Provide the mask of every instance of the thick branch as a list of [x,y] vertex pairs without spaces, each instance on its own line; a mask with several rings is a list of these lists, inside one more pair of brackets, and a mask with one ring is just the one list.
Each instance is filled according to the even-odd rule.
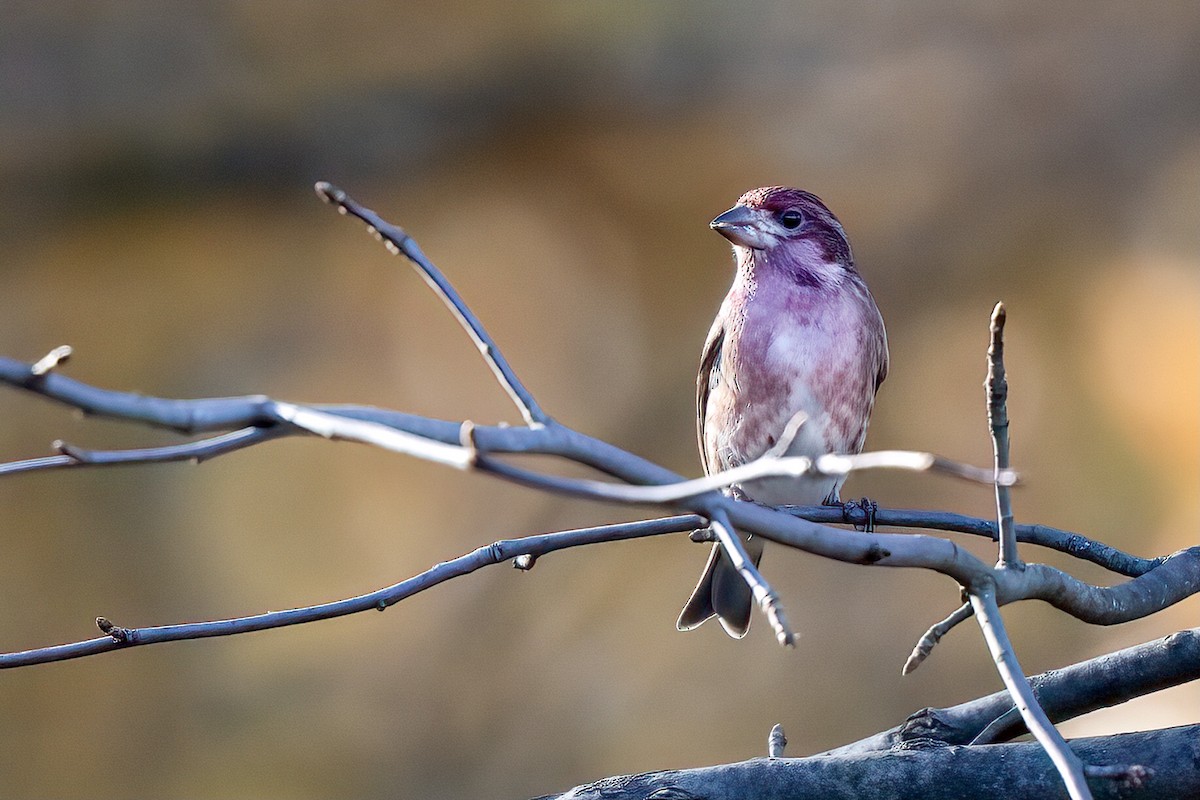
[[[1200,627],[1177,632],[1160,639],[1101,656],[1070,666],[1031,677],[1030,682],[1042,706],[1051,720],[1057,723],[1103,708],[1118,705],[1140,696],[1200,679]],[[891,748],[911,739],[934,739],[949,744],[966,744],[975,741],[984,729],[1014,708],[1008,692],[997,693],[949,708],[925,708],[913,715],[903,725],[828,752],[834,754]],[[990,736],[989,742],[1006,741],[1027,731],[1018,715]]]
[[[1008,800],[1041,800],[1060,796],[1054,771],[1039,744],[1028,742],[980,747],[936,747],[797,759],[760,759],[717,766],[612,777],[538,800],[646,800],[652,798],[679,800],[858,800],[867,796],[873,800],[959,800],[963,798],[1004,798]],[[1072,750],[1088,762],[1148,765],[1154,772],[1134,795],[1121,781],[1108,778],[1088,778],[1096,798],[1135,797],[1139,800],[1175,800],[1200,796],[1200,725],[1072,741]]]

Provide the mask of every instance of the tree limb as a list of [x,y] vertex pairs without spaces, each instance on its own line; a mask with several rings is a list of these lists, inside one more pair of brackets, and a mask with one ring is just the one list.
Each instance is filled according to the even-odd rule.
[[[1064,796],[1045,753],[1036,742],[971,747],[939,746],[799,759],[765,758],[696,769],[674,770],[608,778],[536,800],[824,800],[913,800],[960,800],[964,798],[1003,798],[1007,800],[1040,800]],[[1135,797],[1139,800],[1176,800],[1200,796],[1200,724],[1176,728],[1071,741],[1071,750],[1087,762],[1120,762],[1106,776],[1089,777],[1088,782],[1097,799]],[[1119,779],[1129,772],[1121,764],[1142,764],[1154,770],[1135,795]]]
[[[1137,697],[1200,679],[1200,627],[1177,632],[1162,638],[1031,677],[1030,682],[1040,703],[1052,722],[1063,722],[1096,710],[1121,704]],[[835,755],[891,749],[916,740],[932,740],[955,745],[972,743],[994,721],[1002,718],[1014,706],[1008,692],[999,692],[948,708],[926,708],[915,713],[899,726],[822,754]],[[1027,732],[1018,714],[1011,723],[995,731],[990,741],[1006,741]]]

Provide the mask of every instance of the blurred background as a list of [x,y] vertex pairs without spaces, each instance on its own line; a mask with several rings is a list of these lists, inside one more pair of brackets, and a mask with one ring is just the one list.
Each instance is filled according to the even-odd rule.
[[[1053,4],[1019,0],[968,7],[953,3],[631,3],[3,3],[0,61],[0,353],[32,361],[63,342],[76,348],[66,374],[107,387],[175,397],[261,393],[296,401],[365,403],[483,424],[518,418],[454,322],[407,266],[312,195],[314,180],[330,179],[414,234],[478,312],[543,405],[566,423],[695,476],[694,376],[706,330],[733,273],[728,246],[706,224],[752,186],[783,183],[816,191],[841,218],[888,324],[893,370],[880,395],[868,447],[925,449],[982,465],[991,460],[981,392],[989,310],[998,298],[1009,304],[1008,355],[1019,520],[1062,526],[1150,557],[1197,543],[1200,470],[1200,11],[1193,2]],[[711,625],[685,636],[672,628],[707,554],[683,535],[558,553],[526,575],[499,565],[375,614],[228,639],[173,644],[5,673],[0,680],[0,783],[10,797],[526,797],[614,774],[763,756],[770,725],[784,723],[794,756],[820,751],[896,724],[921,706],[961,702],[1001,686],[976,628],[963,625],[908,679],[898,673],[916,638],[959,603],[955,585],[933,574],[847,567],[773,547],[763,564],[802,635],[795,651],[780,650],[760,620],[741,643]],[[205,463],[22,475],[0,481],[0,645],[11,651],[93,636],[98,613],[126,626],[218,618],[331,600],[388,585],[494,539],[635,517],[638,511],[570,501],[348,445],[293,439]],[[1026,671],[1042,671],[1198,624],[1195,599],[1148,620],[1102,630],[1029,603],[1006,614]],[[80,416],[37,398],[0,390],[0,460],[44,455],[55,438],[101,448],[178,441],[174,435]],[[989,491],[937,477],[870,474],[852,478],[846,492],[895,506],[992,514]],[[1077,735],[1196,722],[1200,691],[1191,686],[1065,725]],[[1101,571],[1030,551],[1089,580],[1110,581]]]

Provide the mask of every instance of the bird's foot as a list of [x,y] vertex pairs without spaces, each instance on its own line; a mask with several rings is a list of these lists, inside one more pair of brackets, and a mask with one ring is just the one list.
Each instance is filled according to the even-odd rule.
[[853,525],[855,529],[867,532],[874,532],[876,523],[876,514],[878,510],[878,504],[868,498],[864,497],[859,500],[852,500],[840,504],[842,508],[844,522]]

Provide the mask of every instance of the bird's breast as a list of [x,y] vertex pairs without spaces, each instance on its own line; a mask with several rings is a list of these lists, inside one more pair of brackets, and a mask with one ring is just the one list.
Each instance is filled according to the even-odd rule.
[[[765,292],[760,289],[752,295],[739,297],[731,292],[728,311],[731,315],[722,352],[720,379],[710,392],[705,419],[705,443],[712,467],[724,469],[753,461],[777,445],[789,423],[800,413],[804,419],[787,449],[787,454],[813,457],[831,452],[858,452],[862,445],[874,395],[870,365],[865,363],[861,314],[835,292],[823,297],[821,292]],[[838,482],[823,479],[769,479],[744,488],[754,499],[768,503],[818,503]]]

